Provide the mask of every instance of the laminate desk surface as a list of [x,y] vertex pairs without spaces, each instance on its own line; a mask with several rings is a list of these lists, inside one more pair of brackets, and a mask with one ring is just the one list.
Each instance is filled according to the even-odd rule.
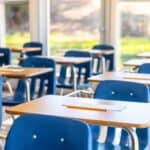
[[114,54],[114,50],[90,50],[89,52],[94,55],[102,55],[100,56],[107,55]]
[[4,76],[8,78],[23,78],[30,77],[42,74],[53,71],[53,69],[51,68],[33,68],[17,67],[1,67],[0,70],[0,75]]
[[133,59],[129,60],[122,64],[125,66],[128,67],[138,67],[145,63],[150,63],[150,59]]
[[142,52],[144,53],[140,53],[136,56],[143,58],[150,58],[150,52]]
[[61,64],[74,65],[88,62],[92,60],[92,58],[88,57],[90,58],[81,57],[83,56],[79,57],[65,57],[61,56],[63,57],[59,56],[52,56],[48,57],[51,58],[55,60],[57,64]]
[[135,73],[131,73],[115,72],[105,72],[105,73],[98,75],[90,77],[88,80],[92,82],[100,82],[104,80],[117,80],[130,81],[144,84],[149,85],[150,85],[150,76],[149,74]]
[[[84,121],[88,123],[103,125],[110,126],[114,126],[128,128],[132,127],[139,128],[145,128],[150,126],[150,103],[141,103],[131,102],[119,101],[101,100],[82,98],[68,97],[62,96],[48,95],[36,100],[26,103],[11,107],[6,108],[6,112],[10,114],[15,114],[19,115],[24,114],[42,114],[54,116],[68,117],[69,118],[78,119]],[[88,103],[89,107],[94,104],[101,105],[108,107],[108,110],[93,110],[86,108],[87,109],[82,109],[82,106],[86,105]],[[67,106],[73,105],[75,106],[76,104],[80,104],[81,108],[73,108]],[[119,106],[122,109],[118,110]]]
[[28,47],[24,48],[11,48],[9,49],[13,52],[20,53],[32,52],[36,51],[40,51],[42,49],[39,47]]

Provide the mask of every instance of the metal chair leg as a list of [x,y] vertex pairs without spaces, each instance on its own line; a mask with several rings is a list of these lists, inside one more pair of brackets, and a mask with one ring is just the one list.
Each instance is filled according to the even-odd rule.
[[9,91],[11,95],[13,95],[13,91],[11,85],[8,81],[4,82],[7,84],[8,88]]
[[60,90],[60,94],[62,97],[63,93],[63,88],[61,88]]

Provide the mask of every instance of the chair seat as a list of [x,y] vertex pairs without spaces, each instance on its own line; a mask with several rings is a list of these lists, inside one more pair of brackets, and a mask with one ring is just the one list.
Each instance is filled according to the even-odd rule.
[[[22,103],[26,101],[25,100],[21,100],[21,97],[20,96],[16,97],[12,96],[6,96],[8,97],[3,97],[2,105],[5,106],[14,106]],[[18,102],[17,100],[18,98]]]
[[102,74],[102,72],[92,72],[92,75],[97,75]]
[[[73,83],[63,83],[57,82],[56,86],[58,87],[56,88],[64,88],[69,89],[73,89],[73,85],[74,87]],[[77,89],[81,89],[90,87],[90,83],[81,83],[83,84],[78,84],[77,87]]]

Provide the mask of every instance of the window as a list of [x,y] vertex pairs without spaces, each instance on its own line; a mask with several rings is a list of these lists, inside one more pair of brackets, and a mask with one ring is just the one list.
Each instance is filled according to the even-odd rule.
[[[5,3],[5,7],[6,13],[5,11],[6,17],[6,46],[9,47],[22,47],[22,45],[26,42],[30,41],[29,26],[29,20],[28,7],[28,3],[27,1],[23,2],[24,1],[18,2],[12,2],[14,1]],[[14,64],[18,55],[17,55],[13,53],[12,55],[13,61]]]
[[51,0],[51,39],[50,43],[52,52],[52,54],[61,54],[63,48],[64,49],[85,49],[89,48],[89,49],[95,44],[99,43],[100,41],[100,31],[99,33],[100,25],[100,1],[96,0],[61,0],[61,4],[59,0]]
[[131,2],[120,2],[121,18],[121,60],[122,62],[127,60],[130,58],[136,57],[137,54],[141,52],[148,51],[150,51],[150,12],[149,10],[150,6],[150,2],[146,1],[142,2],[143,1],[136,2],[138,1],[133,1]]
[[23,44],[30,39],[29,34],[29,21],[28,6],[28,2],[9,2],[7,3],[6,4],[6,37],[6,42],[7,46],[14,47],[18,47],[23,45],[21,44]]

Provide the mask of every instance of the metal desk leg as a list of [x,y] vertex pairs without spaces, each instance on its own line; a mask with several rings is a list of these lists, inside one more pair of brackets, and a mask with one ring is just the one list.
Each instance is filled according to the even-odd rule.
[[72,66],[74,78],[73,81],[74,79],[74,91],[78,90],[77,89],[77,77],[76,72],[77,74],[75,66],[73,64]]
[[101,57],[102,67],[102,73],[106,72],[106,66],[105,59],[102,55]]
[[6,78],[6,83],[8,87],[8,89],[11,95],[13,95],[13,91],[11,85],[7,80]]
[[30,83],[29,79],[27,79],[25,80],[26,90],[26,94],[27,102],[30,102]]
[[22,52],[22,58],[25,58],[23,59],[27,58],[26,53],[24,52]]
[[130,145],[131,149],[132,150],[139,150],[139,146],[138,139],[136,132],[136,130],[132,128],[125,128],[125,130],[129,133],[131,140],[131,147]]

